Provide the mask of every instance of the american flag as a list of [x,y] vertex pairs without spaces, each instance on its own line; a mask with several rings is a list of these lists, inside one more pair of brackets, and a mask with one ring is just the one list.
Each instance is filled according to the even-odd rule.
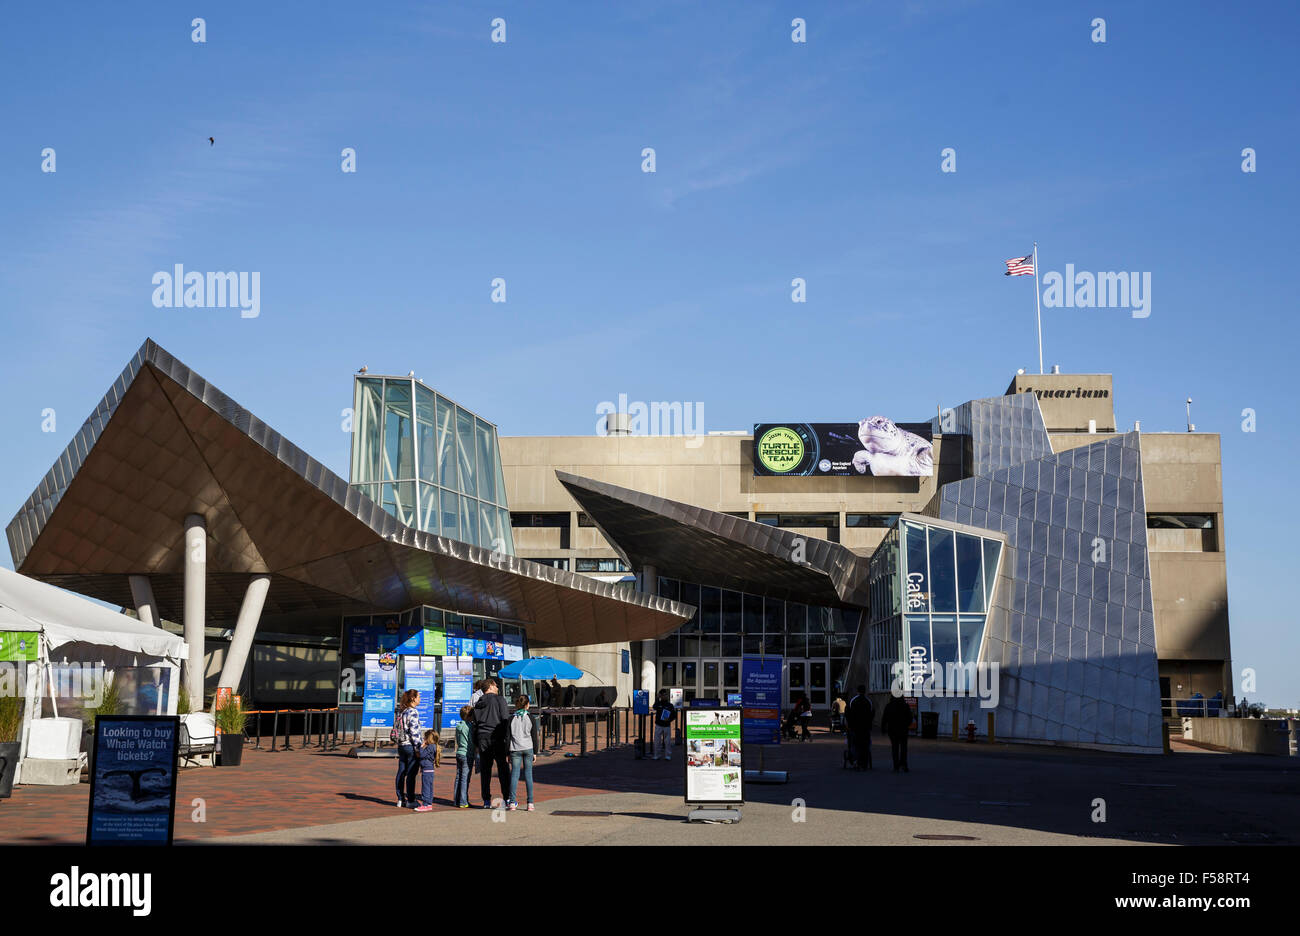
[[1010,276],[1027,275],[1034,275],[1033,254],[1022,257],[1009,259],[1006,261],[1007,270],[1004,275]]

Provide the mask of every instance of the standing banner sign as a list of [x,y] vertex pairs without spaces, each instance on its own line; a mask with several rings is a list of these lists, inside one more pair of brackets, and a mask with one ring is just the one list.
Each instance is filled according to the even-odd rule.
[[365,654],[365,689],[361,727],[368,729],[388,729],[393,725],[397,701],[397,680],[396,655],[389,650],[380,654]]
[[780,741],[781,697],[783,658],[779,656],[745,656],[742,661],[742,717],[743,737],[746,744],[767,745],[778,745]]
[[453,730],[460,721],[460,709],[469,703],[473,690],[473,658],[468,656],[443,657],[443,689],[441,731]]
[[741,710],[735,708],[685,709],[686,781],[685,803],[696,806],[730,806],[743,804],[743,777],[741,725]]
[[176,792],[179,721],[177,716],[102,716],[96,718],[94,740],[94,768],[91,774],[86,844],[171,845],[173,838]]
[[420,694],[417,710],[421,724],[427,728],[433,728],[436,723],[435,717],[436,689],[436,670],[437,662],[434,657],[426,656],[411,657],[407,656],[404,663],[403,686],[405,690],[417,690]]

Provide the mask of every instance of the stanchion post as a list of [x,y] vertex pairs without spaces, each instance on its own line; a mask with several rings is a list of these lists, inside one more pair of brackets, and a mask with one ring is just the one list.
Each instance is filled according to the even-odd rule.
[[277,752],[278,722],[279,710],[277,709],[273,711],[273,728],[271,738],[271,746],[269,750],[271,752]]

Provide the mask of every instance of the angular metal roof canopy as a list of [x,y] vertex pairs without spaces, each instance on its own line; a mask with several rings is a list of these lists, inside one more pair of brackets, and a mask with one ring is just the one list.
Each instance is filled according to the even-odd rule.
[[810,604],[868,606],[869,559],[839,544],[559,471],[555,475],[633,569],[652,564],[661,575]]
[[190,512],[205,516],[208,530],[207,601],[209,619],[235,618],[250,574],[273,576],[263,615],[308,618],[352,611],[397,610],[425,603],[461,613],[524,623],[532,640],[568,646],[663,636],[691,617],[691,607],[406,527],[149,339],[144,344],[6,530],[16,569],[23,574],[113,603],[133,606],[127,575],[149,574],[161,617],[179,621],[183,615],[183,520]]

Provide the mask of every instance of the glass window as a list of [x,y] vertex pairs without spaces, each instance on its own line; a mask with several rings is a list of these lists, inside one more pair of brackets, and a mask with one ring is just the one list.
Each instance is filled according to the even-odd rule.
[[702,686],[703,690],[718,689],[720,682],[720,666],[719,661],[703,661],[702,668],[703,681]]
[[723,684],[726,689],[738,689],[740,684],[740,666],[739,662],[733,661],[728,661],[723,663]]
[[475,501],[468,497],[460,497],[461,537],[462,541],[478,546],[480,543],[476,511],[475,506]]
[[474,417],[466,411],[458,407],[456,411],[457,435],[457,449],[462,493],[473,496],[477,494],[477,475],[475,469],[474,440]]
[[929,619],[928,615],[905,615],[906,631],[904,635],[906,646],[902,648],[901,660],[909,664],[914,661],[928,666],[932,659]]
[[453,539],[460,539],[460,532],[458,498],[454,492],[447,490],[441,490],[441,535]]
[[721,598],[722,602],[721,621],[721,632],[725,634],[741,634],[742,612],[742,593],[723,588]]
[[957,662],[959,657],[959,645],[956,615],[947,614],[936,614],[931,617],[932,644],[933,648],[932,659],[936,666],[942,666],[950,662]]
[[956,611],[956,595],[957,589],[954,554],[954,535],[952,531],[932,526],[929,530],[929,555],[932,609],[935,611],[952,612]]
[[677,680],[677,663],[674,661],[666,661],[661,664],[662,680],[662,685],[666,687],[675,687],[678,685]]
[[961,662],[966,663],[978,662],[978,656],[986,619],[984,615],[972,616],[962,615],[960,619],[960,630]]
[[481,544],[485,547],[503,553],[504,542],[497,527],[497,513],[496,508],[484,502],[478,502],[481,537]]
[[762,597],[757,595],[745,594],[743,598],[743,618],[742,633],[747,634],[761,634],[763,629],[763,607],[764,601]]
[[421,530],[435,534],[439,532],[439,493],[437,488],[432,485],[421,482],[419,486],[420,502],[420,517],[418,526]]
[[437,446],[438,481],[444,488],[459,489],[456,457],[455,407],[443,398],[438,396],[437,403],[438,423]]
[[780,656],[784,655],[785,647],[785,639],[783,634],[765,633],[763,640],[764,654],[774,656]]
[[352,481],[357,482],[375,481],[381,478],[382,453],[381,444],[382,420],[381,416],[382,400],[382,379],[367,378],[357,380],[353,416],[354,435],[352,457]]
[[384,459],[384,480],[415,479],[414,462],[411,385],[409,381],[394,380],[385,382]]
[[899,514],[883,513],[847,513],[846,518],[846,526],[852,528],[858,527],[879,528],[891,528],[899,518]]
[[786,630],[788,634],[801,634],[806,633],[807,621],[807,609],[805,605],[794,602],[786,602]]
[[383,509],[398,519],[401,523],[413,527],[417,526],[415,499],[415,481],[410,481],[395,483],[386,483],[382,485],[382,505]]
[[791,658],[807,657],[807,639],[806,635],[800,634],[786,634],[786,655]]
[[702,633],[715,634],[719,632],[721,605],[720,589],[706,586],[701,586],[701,600],[700,629]]
[[697,683],[697,671],[698,665],[696,661],[682,661],[681,665],[682,677],[681,686],[694,688]]
[[836,628],[834,610],[828,607],[810,606],[808,610],[808,631],[811,635],[815,633],[824,634],[834,632]]
[[443,613],[441,609],[434,608],[425,606],[424,609],[424,625],[427,627],[441,628],[443,625]]
[[959,532],[956,536],[956,551],[958,598],[958,610],[966,612],[984,612],[984,606],[981,538]]
[[480,419],[476,419],[477,463],[479,467],[478,476],[478,495],[481,499],[497,503],[497,491],[496,484],[498,475],[492,429],[487,423]]
[[682,582],[681,587],[681,596],[680,601],[697,609],[692,618],[679,628],[679,632],[695,632],[699,631],[700,611],[700,589],[698,585]]
[[662,597],[675,601],[679,599],[680,589],[679,583],[677,580],[660,577],[658,581],[658,594]]
[[423,385],[415,383],[416,402],[416,439],[419,480],[433,482],[437,480],[438,463],[437,456],[436,409],[435,394]]
[[515,551],[513,541],[513,535],[509,520],[509,511],[504,507],[497,508],[498,518],[498,528],[505,545],[503,551],[509,555],[514,555]]
[[992,603],[1001,547],[1001,543],[995,540],[983,539],[984,558],[983,567],[986,595],[986,607],[991,607]]
[[767,598],[764,602],[763,612],[764,616],[764,632],[769,635],[773,634],[780,635],[784,634],[785,602],[779,599]]
[[905,607],[910,611],[928,611],[930,607],[930,596],[932,591],[927,559],[926,527],[909,523],[904,525],[906,568]]

